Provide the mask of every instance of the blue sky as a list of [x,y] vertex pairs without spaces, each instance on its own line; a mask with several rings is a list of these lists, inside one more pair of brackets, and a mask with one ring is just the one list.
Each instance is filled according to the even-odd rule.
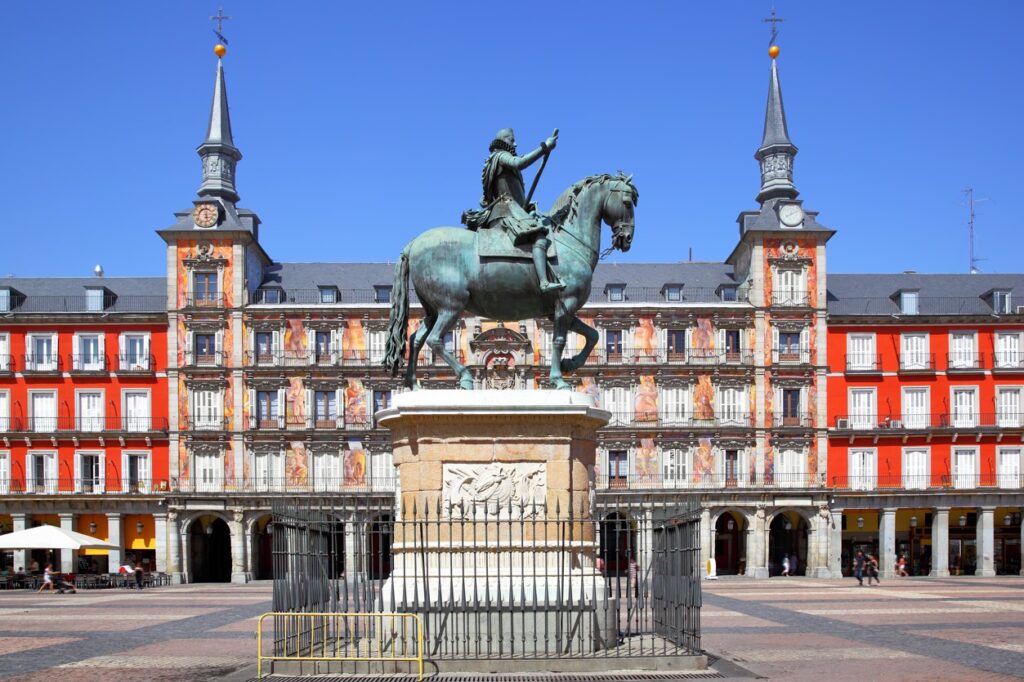
[[[245,156],[237,172],[242,204],[262,216],[262,244],[279,261],[391,260],[414,235],[431,226],[453,223],[480,198],[480,169],[495,130],[513,125],[522,151],[560,127],[560,139],[537,193],[546,208],[565,186],[588,174],[623,169],[633,174],[641,195],[633,250],[611,258],[620,262],[686,260],[722,260],[735,245],[737,213],[754,207],[759,175],[752,155],[760,140],[770,63],[766,53],[768,1],[736,0],[708,2],[293,3],[248,1],[226,4],[229,53],[225,61],[235,140]],[[804,2],[777,0],[781,25],[779,63],[791,136],[799,149],[795,180],[807,207],[839,232],[830,243],[829,267],[832,272],[966,272],[968,263],[964,186],[973,185],[979,197],[976,244],[982,272],[1021,272],[1024,127],[1020,41],[1024,2]],[[189,2],[6,2],[0,36],[3,146],[0,163],[6,220],[0,274],[81,276],[101,262],[109,275],[163,274],[162,242],[153,231],[173,222],[172,212],[190,206],[201,175],[195,148],[203,139],[215,70],[210,20],[217,4]]]

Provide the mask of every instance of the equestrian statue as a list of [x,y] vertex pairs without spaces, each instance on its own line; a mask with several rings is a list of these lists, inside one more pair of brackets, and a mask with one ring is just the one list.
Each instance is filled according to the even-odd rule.
[[[550,154],[557,144],[558,129],[534,150],[518,157],[513,131],[507,127],[496,134],[483,168],[481,210],[466,210],[461,219],[468,229],[438,226],[423,233],[404,246],[396,266],[384,364],[395,376],[408,356],[404,377],[405,384],[414,389],[417,357],[425,343],[454,370],[461,388],[474,389],[473,376],[444,345],[445,335],[455,326],[463,312],[503,322],[545,317],[554,323],[549,381],[552,388],[570,389],[562,374],[583,366],[599,339],[598,332],[578,319],[577,314],[589,298],[593,273],[601,256],[616,248],[626,253],[631,246],[638,192],[630,176],[603,174],[585,177],[565,190],[545,216],[530,201]],[[410,279],[426,316],[414,333],[408,335]],[[585,345],[573,358],[561,359],[569,331],[584,336]],[[528,194],[520,171],[544,158]],[[601,253],[602,222],[612,227],[612,246]]]

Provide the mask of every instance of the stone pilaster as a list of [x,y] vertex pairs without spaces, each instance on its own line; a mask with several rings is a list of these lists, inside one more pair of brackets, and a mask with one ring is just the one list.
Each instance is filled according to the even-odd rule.
[[831,509],[830,514],[831,518],[829,532],[829,564],[830,574],[833,579],[839,579],[843,578],[842,569],[842,527],[843,509]]
[[167,564],[164,570],[171,576],[172,582],[177,584],[181,582],[182,567],[181,562],[181,543],[180,538],[181,530],[178,511],[169,511],[167,515]]
[[153,514],[154,521],[155,549],[155,566],[150,569],[162,572],[167,572],[168,562],[168,532],[167,523],[168,517],[167,513],[159,512]]
[[879,534],[879,569],[881,577],[895,577],[896,550],[895,528],[896,508],[883,508],[880,515]]
[[[67,549],[60,550],[60,571],[63,573],[73,573],[77,571],[77,565],[78,551]],[[75,532],[75,528],[74,524],[76,515],[69,513],[61,513],[59,516],[60,526],[62,530]]]
[[976,529],[977,537],[976,543],[977,553],[975,576],[996,576],[994,561],[994,507],[983,507],[978,509]]
[[[28,567],[26,550],[17,550],[13,551],[14,570],[20,572],[26,572]],[[27,515],[24,513],[12,513],[12,530],[15,532],[27,529]]]
[[108,542],[118,548],[108,550],[108,570],[111,572],[116,572],[123,562],[123,548],[122,515],[118,512],[110,512],[106,514],[107,518],[108,532]]
[[948,534],[949,508],[936,508],[933,513],[932,528],[932,565],[929,575],[935,577],[949,577],[949,561],[948,557],[949,545]]
[[245,542],[243,522],[243,512],[237,509],[232,511],[231,518],[228,524],[230,532],[231,554],[231,583],[243,583],[249,582],[249,575],[246,570],[245,559]]

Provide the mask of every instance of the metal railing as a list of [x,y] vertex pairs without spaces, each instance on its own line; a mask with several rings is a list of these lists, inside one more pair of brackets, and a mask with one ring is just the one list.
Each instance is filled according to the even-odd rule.
[[90,355],[69,355],[71,372],[78,373],[104,373],[109,370],[108,359],[105,353],[101,353]]
[[947,353],[947,371],[952,372],[962,371],[960,372],[980,371],[984,369],[984,353]]
[[231,419],[228,417],[206,417],[201,419],[192,417],[187,419],[182,416],[183,426],[183,430],[196,432],[207,431],[225,431],[231,429]]
[[16,370],[15,357],[9,354],[0,354],[0,374],[7,374],[12,373]]
[[48,354],[26,354],[22,356],[22,372],[27,373],[55,373],[61,371],[63,366],[61,357],[56,353]]
[[0,432],[11,433],[43,433],[48,434],[71,433],[103,433],[107,432],[152,434],[157,433],[166,434],[168,430],[168,419],[163,417],[99,416],[95,417],[81,416],[76,417],[66,416],[53,417],[47,416],[15,417],[0,417]]
[[183,305],[184,309],[223,308],[225,303],[225,299],[223,293],[214,293],[200,294],[192,292],[185,295]]
[[613,412],[608,427],[648,427],[707,428],[730,427],[752,428],[754,424],[754,414],[745,412],[724,413],[705,418],[692,415],[664,415],[653,412]]
[[993,355],[993,370],[1014,371],[1024,371],[1024,353],[1018,352],[1014,352],[996,351]]
[[193,350],[186,350],[184,353],[184,363],[185,367],[224,367],[224,353],[221,351],[208,352],[200,353]]
[[785,428],[794,427],[806,428],[814,426],[812,414],[802,412],[797,414],[781,414],[777,413],[773,415],[772,424],[775,428]]
[[899,372],[903,373],[924,372],[934,372],[936,369],[936,361],[934,353],[898,353]]
[[797,291],[773,290],[771,297],[771,305],[778,307],[805,307],[810,305],[809,291]]
[[878,373],[882,371],[882,358],[881,354],[863,353],[845,354],[845,373]]
[[[587,365],[623,365],[646,364],[684,364],[717,366],[728,365],[753,365],[753,352],[745,350],[739,351],[692,349],[676,350],[661,346],[656,346],[649,349],[624,347],[610,350],[606,347],[596,347],[587,360]],[[545,350],[541,356],[541,361],[544,365],[551,362],[551,350]],[[563,351],[563,358],[569,357],[576,352],[576,349]],[[528,357],[527,362],[533,361]]]
[[858,315],[911,317],[925,315],[980,315],[989,316],[996,312],[991,303],[979,297],[919,297],[917,303],[917,311],[912,313],[903,313],[898,298],[887,297],[846,297],[830,300],[828,304],[828,312],[832,315]]
[[152,373],[155,369],[156,365],[154,356],[141,354],[118,354],[118,372],[125,373]]
[[354,491],[391,493],[398,489],[398,476],[377,476],[355,473],[348,476],[315,476],[312,472],[293,476],[251,476],[247,478],[228,480],[223,479],[209,480],[197,480],[193,478],[179,478],[171,480],[169,486],[171,492],[185,494],[223,493],[240,494],[273,494],[326,493]]
[[166,491],[168,487],[166,480],[156,481],[123,480],[118,477],[108,477],[104,480],[85,477],[61,477],[57,478],[41,477],[14,477],[9,480],[0,479],[0,495],[28,495],[81,494],[132,494],[147,495],[159,491]]
[[361,419],[345,419],[344,415],[339,415],[335,417],[317,418],[288,421],[284,416],[272,414],[267,416],[250,415],[247,424],[247,429],[255,431],[284,431],[307,430],[366,430],[375,428],[375,423],[371,418]]
[[1024,428],[1024,413],[1012,412],[1002,412],[988,413],[969,411],[948,412],[919,414],[908,414],[900,416],[871,414],[838,415],[834,417],[834,429],[838,431],[905,431],[947,429],[993,429],[1006,428],[1017,429]]
[[592,287],[587,305],[599,305],[607,303],[615,303],[644,302],[677,303],[681,305],[698,303],[711,304],[747,303],[749,299],[749,287],[681,287],[679,300],[669,299],[669,289],[662,287],[650,287],[607,285],[597,285]]
[[[328,303],[321,300],[321,289],[293,289],[285,290],[273,288],[267,289],[258,289],[252,292],[250,299],[251,305],[281,305],[285,304],[296,305],[376,304],[389,305],[391,299],[381,300],[382,294],[376,289],[337,289],[334,301]],[[410,302],[418,301],[414,290],[410,290]]]
[[769,488],[773,489],[822,488],[826,487],[827,481],[825,474],[789,473],[772,473],[758,472],[752,477],[750,472],[737,472],[733,474],[705,473],[692,472],[687,475],[681,472],[670,474],[663,473],[643,474],[625,474],[619,475],[599,474],[595,476],[596,488],[600,490],[640,490],[695,489],[710,490],[739,488],[748,489]]
[[288,350],[256,351],[246,351],[244,355],[244,363],[246,367],[277,367],[281,366],[296,367],[319,366],[335,366],[342,363],[343,354],[332,348],[324,352],[313,350],[298,351]]
[[807,348],[774,348],[772,352],[772,361],[776,364],[806,364],[810,363],[810,350]]
[[995,472],[979,473],[951,473],[947,472],[927,474],[902,474],[898,473],[886,474],[834,475],[829,477],[831,488],[846,490],[931,490],[995,488],[999,489],[1018,490],[1024,487],[1024,476],[1020,473]]
[[93,307],[98,299],[85,295],[51,296],[37,296],[11,295],[9,312],[16,313],[94,313],[98,314],[124,312],[165,312],[167,308],[165,296],[121,295],[108,294],[103,296],[101,306]]

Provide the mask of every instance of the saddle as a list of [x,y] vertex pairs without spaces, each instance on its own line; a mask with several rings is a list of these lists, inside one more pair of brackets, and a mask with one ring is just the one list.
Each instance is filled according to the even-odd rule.
[[[497,226],[475,230],[478,256],[483,260],[490,258],[521,259],[532,260],[532,244],[527,243],[519,244],[514,244],[512,235],[504,229]],[[557,257],[556,246],[554,240],[550,240],[547,255],[548,260],[553,262]]]
[[[515,258],[532,259],[532,240],[524,239],[527,233],[541,227],[541,225],[550,226],[550,221],[545,217],[532,212],[527,212],[507,196],[502,196],[482,210],[467,210],[462,217],[462,221],[468,228],[476,233],[478,254],[480,258]],[[556,255],[554,240],[551,240],[548,250],[548,260],[554,259]]]

